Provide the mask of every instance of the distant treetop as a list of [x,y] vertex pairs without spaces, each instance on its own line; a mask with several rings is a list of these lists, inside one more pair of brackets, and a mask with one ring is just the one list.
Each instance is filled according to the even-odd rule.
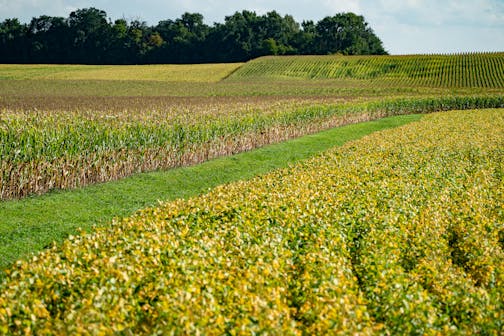
[[29,24],[21,24],[18,19],[7,19],[0,23],[0,63],[61,63],[106,64],[179,63],[239,62],[266,55],[299,55],[316,54],[375,55],[387,54],[383,47],[382,41],[378,38],[363,17],[352,13],[340,13],[323,19],[316,23],[312,21],[304,21],[300,24],[290,15],[282,16],[275,11],[260,16],[252,11],[242,11],[225,17],[224,23],[216,23],[212,26],[205,25],[203,15],[196,13],[185,13],[179,19],[161,21],[155,26],[148,26],[145,22],[137,20],[129,21],[122,19],[111,21],[105,11],[93,8],[75,10],[66,18],[43,15],[37,18],[33,18]]

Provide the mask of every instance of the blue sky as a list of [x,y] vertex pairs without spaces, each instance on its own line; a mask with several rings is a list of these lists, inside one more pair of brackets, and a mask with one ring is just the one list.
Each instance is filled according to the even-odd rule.
[[364,16],[376,33],[384,43],[386,50],[393,54],[444,53],[486,51],[504,51],[504,0],[280,0],[248,0],[243,2],[234,0],[127,0],[123,1],[113,0],[96,0],[92,1],[70,0],[0,0],[0,22],[7,18],[17,17],[23,22],[28,22],[33,18],[41,15],[62,16],[67,17],[70,12],[78,8],[94,7],[105,10],[112,21],[119,18],[140,19],[153,26],[163,19],[175,19],[185,12],[197,12],[203,14],[207,23],[222,22],[225,16],[244,9],[253,10],[260,14],[275,10],[282,14],[291,14],[299,22],[306,20],[318,21],[324,17],[338,13],[351,11]]

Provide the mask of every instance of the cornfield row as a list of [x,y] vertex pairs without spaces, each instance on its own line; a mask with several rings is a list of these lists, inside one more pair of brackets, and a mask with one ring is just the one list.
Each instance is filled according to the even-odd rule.
[[0,334],[71,334],[259,334],[297,335],[308,334],[424,334],[428,335],[467,334],[500,335],[504,327],[504,212],[502,197],[504,190],[504,114],[502,110],[459,111],[428,115],[420,121],[397,129],[379,132],[300,164],[252,180],[219,187],[207,194],[190,200],[167,203],[115,222],[111,227],[72,237],[60,246],[54,246],[27,261],[18,261],[0,287]]
[[398,114],[432,112],[441,110],[498,107],[504,106],[504,96],[488,96],[484,97],[433,98],[392,100],[376,103],[346,104],[329,104],[300,106],[295,104],[280,105],[272,109],[249,109],[223,117],[222,110],[211,114],[204,110],[198,114],[184,113],[177,115],[152,114],[148,116],[131,115],[105,116],[86,112],[62,113],[39,112],[4,113],[0,120],[0,200],[19,198],[32,194],[40,194],[55,188],[61,189],[72,188],[98,182],[114,180],[139,172],[176,167],[200,162],[223,155],[227,155],[298,136],[345,124]]
[[475,53],[473,54],[439,55],[378,56],[345,56],[265,57],[253,60],[240,68],[229,78],[235,80],[252,80],[307,79],[334,79],[350,81],[356,80],[362,85],[374,85],[378,82],[388,86],[425,86],[442,88],[447,87],[504,88],[504,53]]

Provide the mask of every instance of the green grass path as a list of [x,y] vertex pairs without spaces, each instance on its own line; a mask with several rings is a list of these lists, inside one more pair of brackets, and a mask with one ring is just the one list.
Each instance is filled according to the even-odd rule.
[[186,198],[203,193],[210,188],[233,181],[247,179],[307,158],[335,146],[339,146],[345,143],[376,131],[399,126],[420,119],[421,115],[410,115],[389,118],[337,128],[233,156],[216,159],[199,165],[166,171],[140,174],[118,181],[95,185],[80,189],[68,191],[59,191],[40,196],[32,197],[17,201],[0,202],[0,269],[7,267],[18,259],[40,250],[54,241],[60,242],[70,234],[74,234],[77,228],[88,230],[94,225],[106,225],[115,216],[127,216],[139,209],[158,204],[158,200],[171,200],[179,198]]

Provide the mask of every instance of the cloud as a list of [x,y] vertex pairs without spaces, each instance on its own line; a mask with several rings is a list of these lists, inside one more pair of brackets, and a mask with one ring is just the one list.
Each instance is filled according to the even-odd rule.
[[416,53],[446,53],[476,51],[500,51],[504,45],[504,0],[446,0],[442,1],[434,0],[407,0],[403,1],[393,0],[361,0],[364,17],[384,43],[386,49],[393,54]]
[[489,52],[494,52],[501,51],[504,44],[504,35],[500,34],[501,30],[496,28],[483,28],[476,30],[469,27],[450,27],[440,30],[434,27],[425,28],[421,28],[413,26],[397,26],[397,29],[391,29],[384,32],[382,37],[384,41],[393,41],[392,46],[385,43],[385,47],[393,54],[434,53],[461,53],[482,51]]
[[322,1],[321,1],[323,6],[328,9],[332,11],[331,15],[342,12],[348,12],[361,13],[362,11],[361,1],[359,0],[349,0],[345,1],[337,0],[324,0]]
[[386,17],[400,23],[414,25],[422,25],[426,26],[431,25],[437,26],[450,25],[476,25],[481,27],[504,26],[504,1],[500,0],[445,0],[441,2],[437,0],[408,0],[404,1],[390,0],[381,0],[375,1],[367,0],[366,3],[367,12],[374,17]]
[[38,17],[43,15],[67,17],[72,11],[81,8],[89,7],[88,2],[86,1],[64,0],[18,0],[14,1],[8,0],[0,0],[0,7],[2,10],[0,13],[0,20],[14,17],[18,18],[22,22],[30,22],[33,17]]
[[455,1],[451,0],[449,9],[446,11],[447,17],[446,23],[458,23],[468,25],[483,27],[498,27],[496,26],[504,27],[504,1],[494,0],[464,1]]

